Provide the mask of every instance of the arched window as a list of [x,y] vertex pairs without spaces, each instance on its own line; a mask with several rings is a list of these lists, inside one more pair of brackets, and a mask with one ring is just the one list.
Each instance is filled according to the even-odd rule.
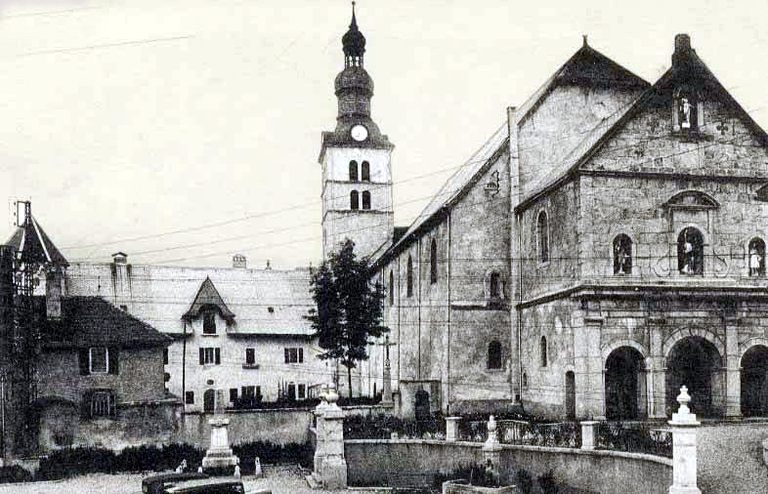
[[359,195],[358,191],[354,190],[350,192],[350,209],[354,210],[358,210],[359,208]]
[[349,162],[349,180],[353,182],[359,181],[358,180],[358,165],[357,161],[353,160]]
[[389,275],[389,301],[390,305],[394,305],[394,279],[393,272],[394,271],[390,270]]
[[501,291],[500,274],[495,271],[490,274],[489,290],[489,294],[491,298],[501,298],[502,294]]
[[413,293],[413,265],[411,256],[409,255],[407,262],[406,285],[407,297],[412,297]]
[[437,246],[435,239],[432,239],[430,246],[430,283],[433,284],[437,282],[438,272]]
[[371,196],[369,191],[363,191],[362,194],[362,209],[365,210],[370,210],[371,208]]
[[538,247],[539,259],[541,263],[549,262],[549,247],[548,224],[548,220],[546,212],[543,211],[539,213],[537,221],[537,231]]
[[522,385],[523,389],[527,389],[528,385],[528,377],[526,372],[523,372],[522,379]]
[[363,161],[361,165],[361,180],[365,182],[370,181],[370,165],[368,161]]
[[674,102],[673,125],[674,130],[680,132],[697,132],[703,124],[703,111],[700,99],[696,91],[685,87],[675,89],[674,96]]
[[628,275],[632,274],[632,241],[626,234],[620,234],[614,238],[613,243],[614,267],[614,274],[624,275]]
[[752,277],[765,276],[766,272],[765,267],[765,254],[766,246],[764,241],[761,238],[757,237],[751,240],[748,245],[749,257],[748,264],[749,262],[749,276]]
[[687,227],[680,232],[677,243],[678,257],[678,269],[681,274],[688,275],[702,275],[704,266],[704,241],[702,233],[697,229],[693,227]]
[[488,348],[488,352],[487,369],[502,369],[502,350],[501,343],[495,340],[489,343]]
[[548,364],[547,341],[546,337],[542,336],[540,340],[540,363],[542,367],[546,367]]

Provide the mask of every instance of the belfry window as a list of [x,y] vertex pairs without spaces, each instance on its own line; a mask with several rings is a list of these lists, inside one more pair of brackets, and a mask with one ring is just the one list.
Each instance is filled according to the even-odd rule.
[[502,298],[501,281],[501,276],[497,271],[493,271],[490,275],[489,284],[489,292],[490,298],[495,299]]
[[350,192],[350,209],[354,210],[358,210],[359,208],[359,195],[358,191],[354,190]]
[[368,161],[363,161],[361,165],[361,181],[366,182],[370,181],[370,165]]
[[362,194],[362,209],[365,210],[370,210],[371,208],[371,195],[369,191],[363,191]]
[[614,274],[623,275],[632,275],[632,241],[626,234],[620,234],[613,239],[613,252]]
[[211,309],[207,309],[203,314],[203,334],[216,334],[217,329],[216,326],[216,314],[215,310]]
[[548,224],[548,220],[546,212],[543,211],[539,213],[537,221],[537,235],[539,259],[540,263],[545,263],[549,261],[549,247]]
[[353,182],[359,181],[358,180],[358,165],[357,161],[353,160],[349,162],[349,180]]
[[389,301],[390,305],[394,305],[394,279],[393,272],[394,271],[390,270],[389,275]]
[[430,283],[433,284],[437,282],[438,272],[437,246],[435,239],[432,239],[430,246]]
[[764,241],[760,238],[756,237],[751,240],[748,247],[749,255],[748,263],[749,265],[749,277],[764,277],[766,272],[765,267],[765,252],[766,246]]
[[548,364],[548,357],[547,340],[545,336],[542,336],[540,340],[540,365],[545,368]]
[[678,269],[680,274],[689,275],[702,275],[704,268],[704,241],[702,233],[697,229],[693,227],[687,227],[681,231],[678,237],[677,247],[678,253]]

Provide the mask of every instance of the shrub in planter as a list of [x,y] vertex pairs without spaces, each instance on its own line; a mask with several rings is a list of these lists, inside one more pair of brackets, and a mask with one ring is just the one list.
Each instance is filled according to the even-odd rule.
[[531,494],[533,486],[533,479],[531,474],[527,470],[521,469],[517,473],[517,484],[521,490],[522,494]]
[[539,486],[544,494],[557,494],[559,490],[552,470],[549,470],[548,472],[538,477]]

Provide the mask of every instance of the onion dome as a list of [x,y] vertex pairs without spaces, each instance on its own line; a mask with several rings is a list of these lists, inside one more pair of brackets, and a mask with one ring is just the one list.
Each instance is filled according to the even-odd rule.
[[355,11],[355,2],[352,2],[353,11],[351,23],[348,30],[342,38],[343,50],[346,58],[359,59],[361,62],[365,51],[366,40],[363,34],[359,31],[356,20]]
[[334,82],[335,90],[337,94],[346,90],[352,90],[357,93],[369,96],[373,94],[374,83],[372,79],[364,68],[356,66],[349,66],[337,75]]

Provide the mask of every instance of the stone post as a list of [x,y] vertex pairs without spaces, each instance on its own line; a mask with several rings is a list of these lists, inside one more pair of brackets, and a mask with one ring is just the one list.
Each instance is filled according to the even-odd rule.
[[445,417],[446,425],[446,442],[454,442],[458,440],[459,434],[458,427],[461,417],[452,416],[452,417]]
[[738,322],[736,318],[730,317],[725,317],[725,340],[726,360],[725,379],[726,383],[725,402],[725,413],[727,417],[741,417],[741,377],[740,360],[738,338]]
[[595,450],[595,444],[596,430],[599,422],[595,421],[581,421],[581,431],[582,441],[581,450]]
[[344,420],[344,411],[335,403],[340,399],[333,386],[326,396],[327,403],[322,410],[322,417],[318,416],[318,444],[323,443],[321,456],[315,455],[315,471],[312,476],[315,482],[321,484],[324,489],[334,490],[347,489],[347,464],[345,459],[343,426]]
[[682,386],[677,400],[680,405],[678,412],[673,414],[672,420],[668,422],[672,427],[673,441],[673,483],[668,490],[669,494],[702,494],[697,485],[697,428],[700,424],[696,419],[696,415],[691,413],[688,406],[691,399],[687,392],[687,386]]
[[494,468],[498,469],[500,462],[502,448],[498,438],[497,425],[494,416],[490,415],[487,425],[488,436],[482,448],[483,456],[486,463],[490,461]]
[[389,405],[393,404],[391,385],[391,366],[389,358],[387,357],[384,364],[383,377],[382,394],[382,398],[381,403],[384,405]]
[[319,473],[322,468],[322,460],[325,454],[325,447],[324,422],[323,414],[328,405],[327,400],[327,395],[328,391],[326,386],[323,392],[319,396],[322,401],[318,404],[313,412],[315,416],[316,422],[315,429],[316,441],[314,457],[314,472]]

